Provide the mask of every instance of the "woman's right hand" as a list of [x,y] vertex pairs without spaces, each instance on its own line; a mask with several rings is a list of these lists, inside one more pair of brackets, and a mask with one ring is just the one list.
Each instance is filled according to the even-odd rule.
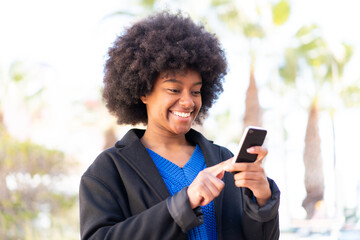
[[224,167],[231,162],[231,159],[220,163],[211,167],[209,167],[201,171],[190,185],[188,188],[187,192],[189,199],[192,210],[193,209],[199,206],[204,206],[208,204],[215,198],[220,194],[225,185],[222,179],[224,175]]

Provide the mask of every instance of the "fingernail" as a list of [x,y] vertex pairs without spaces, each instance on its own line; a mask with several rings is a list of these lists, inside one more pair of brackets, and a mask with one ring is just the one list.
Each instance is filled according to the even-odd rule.
[[252,147],[248,148],[247,151],[248,153],[252,153],[254,150],[254,148]]

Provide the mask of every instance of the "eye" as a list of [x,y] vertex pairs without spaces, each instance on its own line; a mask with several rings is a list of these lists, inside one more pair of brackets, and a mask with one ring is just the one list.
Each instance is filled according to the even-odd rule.
[[173,89],[168,89],[169,92],[174,93],[179,93],[180,91],[181,90]]
[[193,93],[192,91],[193,95],[195,95],[196,96],[201,94],[201,91],[193,91]]

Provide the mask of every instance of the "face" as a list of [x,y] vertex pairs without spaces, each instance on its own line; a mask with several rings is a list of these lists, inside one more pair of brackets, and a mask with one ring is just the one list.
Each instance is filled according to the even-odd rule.
[[163,134],[174,135],[185,134],[190,130],[192,123],[198,114],[202,104],[201,97],[202,78],[198,72],[191,70],[187,70],[179,73],[172,74],[168,72],[164,72],[160,73],[154,84],[152,92],[140,99],[146,104],[148,119],[147,130],[153,130],[162,132]]

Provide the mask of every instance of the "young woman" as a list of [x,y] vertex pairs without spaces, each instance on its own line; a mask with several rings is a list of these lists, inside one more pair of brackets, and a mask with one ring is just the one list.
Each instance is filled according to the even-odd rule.
[[225,56],[216,37],[182,15],[163,12],[146,18],[136,23],[119,36],[110,50],[105,69],[103,97],[110,112],[116,116],[119,124],[132,124],[145,123],[146,130],[132,129],[113,147],[101,153],[82,176],[80,187],[80,223],[82,239],[253,239],[279,239],[279,227],[278,210],[280,193],[275,183],[265,175],[261,163],[268,151],[261,147],[252,147],[247,151],[258,155],[256,163],[239,163],[231,164],[232,154],[228,149],[214,144],[191,127],[194,122],[201,123],[209,109],[222,91],[222,81],[226,73],[227,66]]

